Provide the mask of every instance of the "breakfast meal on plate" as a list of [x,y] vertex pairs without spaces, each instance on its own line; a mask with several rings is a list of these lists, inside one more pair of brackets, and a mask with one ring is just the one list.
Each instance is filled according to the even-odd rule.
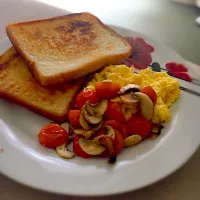
[[[179,98],[180,94],[179,84],[177,80],[171,77],[165,72],[154,72],[149,68],[144,69],[136,73],[133,67],[129,67],[122,63],[132,54],[132,48],[126,40],[104,24],[96,17],[88,13],[77,13],[69,15],[34,21],[9,24],[6,28],[7,33],[13,45],[13,46],[0,56],[0,97],[21,105],[54,121],[46,125],[39,131],[38,136],[39,143],[46,147],[54,149],[60,157],[68,159],[73,158],[75,155],[82,158],[101,157],[108,158],[110,163],[115,162],[118,154],[125,148],[133,146],[143,141],[147,138],[153,139],[160,134],[164,124],[170,120],[171,115],[169,107]],[[73,149],[69,150],[71,141]]]
[[[174,79],[164,72],[157,72],[153,74],[152,70],[148,68],[136,74],[133,68],[130,68],[125,65],[109,65],[99,72],[95,73],[92,79],[88,82],[80,93],[76,96],[75,107],[69,111],[68,117],[68,121],[60,125],[55,123],[48,124],[39,131],[39,142],[44,146],[51,148],[55,148],[58,155],[64,158],[71,158],[76,155],[83,158],[88,158],[96,156],[109,158],[109,162],[114,162],[117,155],[121,152],[123,148],[133,146],[141,142],[149,136],[154,137],[159,134],[163,126],[162,124],[170,120],[170,112],[169,108],[180,95],[180,91],[178,81]],[[73,149],[74,153],[67,149],[67,145],[73,139]]]

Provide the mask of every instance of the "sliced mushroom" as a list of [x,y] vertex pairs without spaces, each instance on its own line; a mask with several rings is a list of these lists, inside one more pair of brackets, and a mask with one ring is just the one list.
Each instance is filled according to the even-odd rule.
[[83,129],[76,129],[75,128],[74,133],[78,135],[82,135],[86,138],[84,139],[88,139],[91,138],[92,135],[95,135],[95,132],[91,130],[87,131]]
[[110,126],[105,126],[103,127],[104,129],[104,135],[110,136],[112,139],[115,139],[115,133],[112,127]]
[[161,133],[162,129],[164,128],[163,125],[159,124],[151,124],[151,130],[149,135],[149,139],[153,140],[157,138]]
[[96,116],[101,116],[105,113],[107,109],[108,101],[109,100],[105,99],[96,104],[90,104],[88,101],[85,105],[86,109],[92,116],[98,117]]
[[81,110],[80,117],[80,124],[84,130],[85,129],[86,131],[90,131],[89,130],[96,132],[94,131],[97,131],[102,127],[103,121],[99,122],[101,123],[95,124],[90,124],[85,118],[84,114],[86,110],[85,111],[85,106],[83,106]]
[[125,103],[126,104],[135,104],[139,102],[139,97],[135,96],[132,92],[130,93],[128,93],[120,96],[121,100],[121,102]]
[[131,92],[135,93],[133,92],[139,92],[140,90],[140,86],[135,84],[129,84],[125,86],[120,89],[120,94],[126,94]]
[[91,130],[95,132],[99,130],[102,126],[103,125],[103,121],[100,122],[100,123],[94,126],[93,124],[91,128],[93,128]]
[[150,120],[152,118],[153,114],[153,110],[154,108],[153,103],[149,97],[145,94],[143,93],[137,92],[133,94],[137,96],[138,96],[140,100],[140,104],[141,110],[142,115],[148,120]]
[[132,135],[128,137],[124,140],[124,147],[134,146],[135,145],[139,143],[142,139],[143,138],[139,135]]
[[86,109],[84,113],[84,118],[91,124],[97,124],[101,122],[103,117],[101,116],[92,116],[89,112],[88,113]]
[[60,125],[60,126],[66,130],[68,134],[68,143],[70,143],[73,139],[73,130],[71,126],[70,126],[68,122],[65,122]]
[[109,100],[112,102],[118,102],[116,103],[121,102],[121,99],[119,95],[118,97],[116,97]]
[[66,130],[68,133],[69,131],[69,123],[67,122],[65,122],[60,125],[60,126]]
[[161,131],[164,127],[162,124],[151,124],[151,132],[156,133],[158,135],[160,135]]
[[84,116],[85,110],[86,112],[85,106],[85,104],[81,109],[80,117],[79,122],[80,120],[80,124],[82,127],[83,128],[86,130],[90,130],[91,128],[88,123]]
[[56,151],[59,156],[63,158],[70,159],[74,157],[76,155],[74,153],[67,149],[67,148],[66,144],[63,144],[63,145],[56,147]]
[[98,144],[101,144],[107,148],[111,154],[115,151],[114,150],[113,142],[110,136],[105,135],[101,135],[97,137],[95,137],[93,141]]
[[92,140],[88,140],[81,138],[79,140],[79,144],[82,150],[86,153],[90,155],[99,155],[105,151],[107,149],[101,145],[96,143]]

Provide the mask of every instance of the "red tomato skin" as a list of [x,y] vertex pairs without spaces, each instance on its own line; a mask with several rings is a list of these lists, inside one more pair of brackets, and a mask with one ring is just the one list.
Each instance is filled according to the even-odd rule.
[[81,148],[79,144],[79,139],[81,139],[77,136],[75,136],[73,142],[73,147],[74,153],[78,156],[82,158],[87,158],[92,157],[90,155],[84,152]]
[[97,94],[100,98],[107,99],[116,97],[118,93],[119,92],[121,87],[120,84],[116,83],[108,82],[97,82],[95,85],[95,90]]
[[140,135],[143,139],[148,135],[151,129],[151,127],[150,123],[147,119],[142,116],[133,116],[128,120],[127,127],[127,133],[129,136],[132,135],[136,134]]
[[69,117],[69,121],[72,126],[76,128],[80,127],[80,121],[79,123],[80,115],[80,110],[70,110],[69,112],[68,119]]
[[140,92],[141,92],[145,94],[152,100],[153,104],[155,104],[157,100],[157,96],[155,90],[150,86],[146,86],[142,88],[141,88]]
[[122,135],[118,130],[114,130],[115,132],[114,146],[114,150],[115,154],[117,154],[121,152],[123,148],[123,143],[124,139]]
[[127,129],[126,125],[121,124],[115,120],[108,120],[104,122],[103,126],[107,126],[106,125],[110,126],[114,129],[120,132],[121,133],[122,133],[124,140],[127,136]]
[[121,111],[120,105],[118,103],[114,102],[109,102],[108,105],[107,109],[104,115],[105,119],[108,120],[114,120],[122,124],[128,123],[127,122],[127,121],[124,115]]
[[53,124],[48,124],[43,127],[40,131],[38,135],[38,137],[40,144],[46,147],[51,148],[56,148],[56,147],[61,145],[65,143],[67,143],[68,139],[68,134],[66,130],[62,128],[59,124],[51,123]]
[[76,100],[76,107],[78,107],[80,109],[84,106],[87,101],[88,101],[93,104],[95,104],[99,102],[100,100],[95,91],[94,91],[90,89],[86,89],[82,91],[77,95]]
[[99,155],[99,157],[108,158],[110,157],[110,152],[109,154],[108,150],[105,151]]

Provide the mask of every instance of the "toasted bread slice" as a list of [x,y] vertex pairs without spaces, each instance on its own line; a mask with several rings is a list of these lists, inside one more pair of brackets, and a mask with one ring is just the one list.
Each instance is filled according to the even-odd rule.
[[67,118],[68,110],[73,106],[74,98],[79,91],[83,84],[85,78],[80,78],[79,80],[69,83],[64,84],[61,88],[46,88],[41,86],[34,78],[28,69],[27,65],[23,58],[19,55],[13,47],[12,47],[4,53],[0,58],[0,97],[7,99],[19,104],[32,110],[46,117],[54,120],[58,122],[65,121]]
[[45,86],[57,84],[66,81],[72,80],[97,70],[106,65],[113,64],[118,64],[124,61],[131,53],[132,48],[124,39],[111,29],[105,25],[96,17],[89,13],[78,13],[47,19],[11,24],[6,27],[7,34],[14,46],[24,59],[28,62],[30,70],[40,84]]

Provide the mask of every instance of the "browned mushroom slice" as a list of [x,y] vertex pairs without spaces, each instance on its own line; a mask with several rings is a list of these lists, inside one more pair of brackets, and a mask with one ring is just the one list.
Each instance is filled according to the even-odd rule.
[[140,100],[140,104],[141,110],[142,115],[148,120],[150,120],[153,116],[153,110],[154,108],[153,103],[149,97],[145,94],[143,93],[137,92],[133,94],[137,96],[138,96]]
[[151,124],[151,130],[149,135],[149,139],[153,140],[157,138],[161,133],[162,129],[164,128],[162,124]]
[[87,113],[87,109],[84,113],[84,118],[91,124],[97,124],[101,122],[103,118],[102,116],[92,116],[88,111]]
[[100,123],[96,125],[92,125],[91,127],[92,129],[91,130],[95,132],[99,130],[102,126],[103,125],[103,121],[100,122]]
[[85,110],[86,112],[85,105],[81,108],[80,119],[79,119],[81,127],[86,130],[90,130],[91,128],[89,124],[85,118],[84,116]]
[[109,100],[112,102],[116,102],[117,103],[121,102],[121,100],[120,96],[118,96]]
[[88,102],[85,104],[86,111],[87,110],[90,114],[91,115],[97,117],[97,116],[101,116],[105,113],[107,109],[108,101],[109,100],[105,99],[96,104],[92,104]]
[[113,142],[110,136],[105,135],[102,135],[95,137],[93,141],[98,144],[101,144],[107,148],[111,154],[115,151],[114,150]]
[[106,149],[105,147],[101,145],[96,143],[92,140],[88,140],[81,138],[80,137],[79,142],[80,148],[86,153],[90,155],[99,155],[105,151]]
[[114,141],[115,138],[115,134],[114,129],[110,126],[107,125],[103,127],[104,131],[103,129],[104,133],[104,135],[110,136]]
[[125,103],[126,104],[135,104],[139,102],[139,97],[135,96],[132,92],[130,93],[128,93],[120,96],[121,100],[121,102]]
[[67,148],[66,144],[63,144],[63,145],[56,147],[56,151],[59,156],[63,158],[70,159],[74,157],[76,155],[74,153],[67,149]]
[[95,135],[95,132],[91,130],[88,131],[81,128],[79,129],[74,129],[74,132],[75,134],[84,136],[85,139],[87,139],[91,138],[91,136]]
[[151,132],[155,133],[159,135],[160,135],[161,131],[164,127],[162,124],[151,124]]
[[134,146],[135,145],[139,143],[142,139],[140,135],[132,135],[128,137],[124,140],[124,147]]
[[120,89],[120,94],[126,94],[131,92],[135,93],[133,92],[139,92],[140,90],[140,86],[135,84],[129,84],[125,86]]

